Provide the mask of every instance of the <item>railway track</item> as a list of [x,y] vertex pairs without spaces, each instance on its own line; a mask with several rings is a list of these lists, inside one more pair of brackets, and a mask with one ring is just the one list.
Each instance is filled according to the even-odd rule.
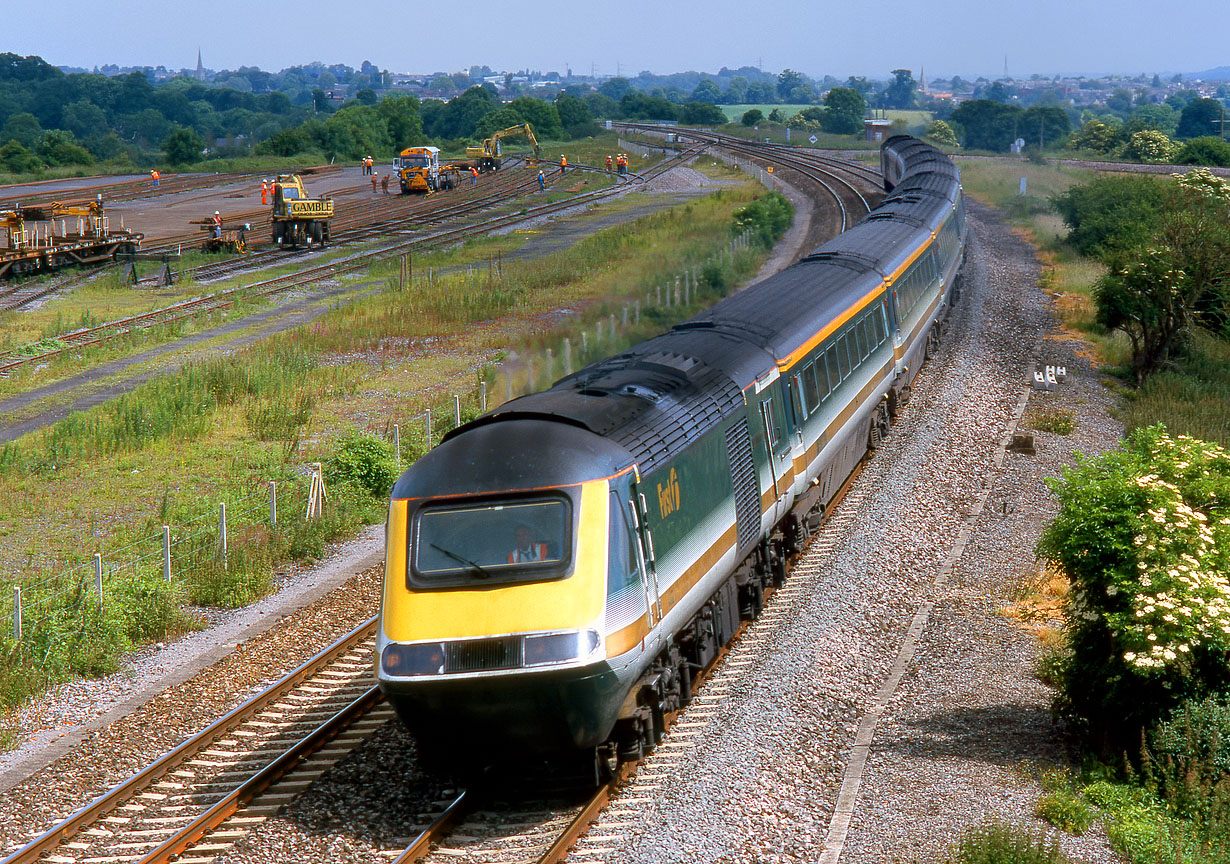
[[[601,199],[621,191],[624,186],[615,186],[504,215],[452,229],[434,232],[307,269],[192,299],[139,315],[127,317],[56,337],[60,347],[31,354],[18,354],[19,349],[0,353],[0,375],[6,375],[28,364],[46,362],[59,356],[88,346],[100,344],[131,332],[233,307],[236,303],[270,296],[305,285],[355,272],[378,262],[398,258],[413,250],[444,245]],[[698,154],[704,148],[698,145],[637,175],[629,175],[630,181],[644,182]]]
[[193,847],[211,857],[273,812],[357,744],[375,727],[390,719],[369,670],[376,622],[373,617],[243,704],[4,859],[0,864],[18,864],[46,860],[87,864],[167,861]]
[[840,214],[840,231],[844,230],[867,213],[873,206],[858,184],[881,190],[883,179],[878,171],[860,163],[783,145],[763,144],[732,136],[698,130],[664,127],[648,124],[619,124],[619,128],[636,132],[645,132],[657,135],[669,133],[690,141],[703,143],[778,167],[793,169],[817,185],[833,202]]

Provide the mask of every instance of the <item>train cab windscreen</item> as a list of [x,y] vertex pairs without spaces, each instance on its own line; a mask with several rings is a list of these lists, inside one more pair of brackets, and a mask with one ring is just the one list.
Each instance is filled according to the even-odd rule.
[[565,497],[551,497],[458,506],[427,506],[417,515],[412,536],[411,584],[418,588],[478,587],[483,583],[504,583],[512,581],[532,581],[559,576],[565,571],[571,551],[571,504]]

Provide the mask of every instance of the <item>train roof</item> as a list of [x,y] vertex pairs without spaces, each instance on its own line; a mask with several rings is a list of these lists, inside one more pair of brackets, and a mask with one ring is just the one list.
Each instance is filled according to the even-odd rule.
[[613,442],[550,416],[526,414],[498,424],[469,424],[463,441],[454,434],[418,459],[411,470],[404,472],[392,489],[392,498],[407,499],[529,490],[577,484],[606,476],[613,476],[627,469],[633,463],[629,453]]
[[744,408],[743,389],[753,383],[757,374],[771,365],[774,357],[734,334],[681,330],[659,335],[619,355],[597,362],[557,382],[552,388],[510,401],[462,429],[523,418],[547,417],[582,428],[621,446],[646,474],[690,441],[706,433],[727,416]]
[[744,391],[806,343],[865,302],[874,302],[876,291],[906,265],[937,228],[960,192],[955,170],[941,152],[912,138],[893,138],[884,146],[903,162],[899,185],[883,204],[864,219],[793,266],[727,298],[670,331],[563,378],[546,391],[520,397],[449,433],[439,449],[481,430],[485,441],[492,428],[511,429],[516,423],[548,421],[608,440],[647,473],[730,415],[745,408]]

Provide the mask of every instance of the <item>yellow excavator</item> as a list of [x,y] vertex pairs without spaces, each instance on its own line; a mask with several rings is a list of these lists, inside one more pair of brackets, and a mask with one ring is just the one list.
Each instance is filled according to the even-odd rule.
[[527,138],[533,149],[535,159],[539,158],[540,153],[538,143],[529,123],[523,123],[494,132],[491,137],[482,141],[481,146],[467,147],[466,152],[467,158],[476,159],[479,170],[484,171],[500,170],[502,151],[500,141],[505,138],[523,135]]

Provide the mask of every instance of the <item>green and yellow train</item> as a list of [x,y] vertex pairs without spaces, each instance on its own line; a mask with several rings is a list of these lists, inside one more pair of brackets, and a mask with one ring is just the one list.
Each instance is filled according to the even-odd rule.
[[392,491],[376,661],[380,686],[419,741],[421,754],[478,765],[514,758],[572,754],[601,765],[652,747],[662,734],[664,715],[690,699],[692,675],[715,655],[744,619],[758,614],[766,586],[784,577],[786,556],[801,547],[844,482],[885,430],[939,332],[957,282],[967,236],[958,174],[950,160],[930,146],[900,135],[884,143],[880,156],[889,196],[865,219],[797,264],[653,339],[562,379],[548,390],[511,401],[455,431],[402,475]]

